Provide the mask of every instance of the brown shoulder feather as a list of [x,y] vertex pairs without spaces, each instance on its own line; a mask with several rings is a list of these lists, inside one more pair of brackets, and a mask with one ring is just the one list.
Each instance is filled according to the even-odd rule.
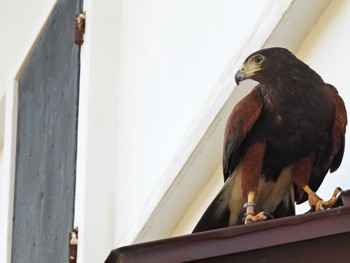
[[263,104],[260,92],[257,85],[247,96],[245,96],[242,100],[236,104],[231,113],[226,124],[225,134],[224,141],[223,164],[223,169],[224,177],[225,181],[231,174],[235,168],[242,157],[239,152],[239,149],[243,141],[248,134],[260,115]]

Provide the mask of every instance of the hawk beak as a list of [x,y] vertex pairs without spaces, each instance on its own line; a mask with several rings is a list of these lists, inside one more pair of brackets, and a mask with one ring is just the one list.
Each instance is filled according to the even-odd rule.
[[237,85],[239,85],[240,82],[246,79],[250,79],[251,77],[255,75],[255,73],[261,70],[261,68],[254,65],[247,64],[249,65],[243,64],[245,65],[242,65],[235,75],[235,80]]
[[240,70],[237,71],[235,75],[235,81],[238,86],[239,84],[239,83],[247,77],[246,73],[240,69]]

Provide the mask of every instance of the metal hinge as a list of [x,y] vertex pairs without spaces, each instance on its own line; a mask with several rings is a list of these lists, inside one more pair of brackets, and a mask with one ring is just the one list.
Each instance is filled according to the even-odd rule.
[[80,13],[76,15],[75,24],[75,36],[74,43],[80,46],[82,45],[84,41],[85,25],[86,24],[85,17],[85,11],[84,13]]
[[69,236],[69,263],[76,263],[77,261],[77,255],[78,237],[78,229],[77,227],[69,233],[70,238]]

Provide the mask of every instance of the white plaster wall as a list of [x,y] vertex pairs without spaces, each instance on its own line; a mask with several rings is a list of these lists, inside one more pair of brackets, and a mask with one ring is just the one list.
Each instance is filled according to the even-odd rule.
[[[120,67],[117,105],[118,135],[117,143],[116,212],[115,245],[130,244],[142,225],[156,205],[150,200],[157,196],[161,198],[169,186],[167,182],[171,182],[177,174],[169,174],[169,168],[178,161],[174,158],[184,143],[184,139],[193,128],[200,110],[212,106],[204,104],[234,57],[238,57],[243,46],[247,46],[266,16],[282,5],[288,6],[291,1],[245,1],[241,0],[231,1],[170,1],[156,0],[152,1],[135,0],[133,1],[121,1]],[[167,176],[170,180],[162,180]]]
[[84,9],[86,16],[86,32],[84,38],[84,43],[81,48],[81,64],[78,130],[78,139],[75,216],[75,224],[79,229],[78,263],[86,263],[103,262],[113,247],[114,241],[115,208],[114,199],[117,194],[115,187],[117,161],[116,157],[117,145],[116,140],[118,132],[117,118],[116,114],[117,106],[118,74],[119,60],[120,0],[84,0]]
[[0,97],[2,97],[7,87],[12,89],[13,81],[20,67],[24,62],[38,35],[57,0],[38,0],[28,1],[14,0],[12,1],[0,0],[0,30],[1,34],[0,49],[0,73]]
[[193,230],[196,225],[206,209],[207,209],[208,205],[215,197],[221,189],[223,185],[223,174],[222,167],[220,164],[218,168],[210,180],[205,186],[198,196],[197,196],[188,210],[183,216],[182,220],[179,221],[177,226],[174,230],[171,236],[174,237],[192,233]]

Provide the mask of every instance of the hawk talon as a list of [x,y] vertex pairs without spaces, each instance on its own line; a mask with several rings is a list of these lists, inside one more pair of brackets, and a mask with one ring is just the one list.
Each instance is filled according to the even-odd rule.
[[245,214],[242,220],[245,225],[249,224],[254,223],[254,219],[253,221],[254,215],[251,213],[247,213],[249,214]]
[[325,203],[322,199],[320,199],[316,201],[315,206],[315,210],[318,211],[322,211],[327,209],[327,207]]
[[336,202],[342,191],[343,190],[339,187],[336,187],[336,188],[333,193],[332,197],[327,201],[325,202],[325,206],[328,208],[334,207],[333,206]]
[[252,213],[245,214],[242,221],[247,225],[248,224],[254,223],[258,222],[263,221],[274,219],[274,218],[270,213],[266,212],[262,211],[264,212],[261,212],[256,215],[250,214]]
[[267,220],[270,220],[274,219],[273,215],[268,212],[263,212],[264,214],[267,218]]

